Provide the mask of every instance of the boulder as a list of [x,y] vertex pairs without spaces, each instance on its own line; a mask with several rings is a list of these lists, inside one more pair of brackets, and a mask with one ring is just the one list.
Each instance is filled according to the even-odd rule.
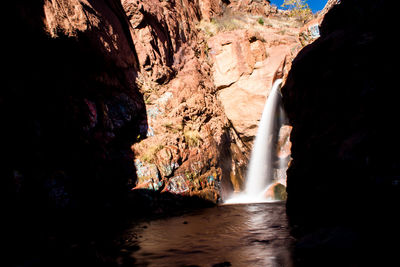
[[286,188],[283,184],[276,182],[268,187],[264,194],[264,197],[269,200],[286,200],[287,198]]

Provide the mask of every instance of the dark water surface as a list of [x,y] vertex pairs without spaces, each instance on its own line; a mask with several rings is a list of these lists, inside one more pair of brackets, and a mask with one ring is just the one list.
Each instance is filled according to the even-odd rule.
[[[5,257],[0,266],[42,266],[72,267],[81,266],[119,267],[136,266],[207,266],[220,267],[224,266],[313,267],[331,267],[400,266],[392,263],[398,261],[397,247],[385,239],[398,241],[392,227],[383,227],[367,224],[361,229],[359,224],[348,224],[319,227],[297,240],[290,235],[284,202],[249,204],[219,206],[188,211],[171,212],[148,216],[127,217],[118,212],[66,214],[28,215],[12,217],[7,216],[3,218],[15,218],[12,225],[5,227],[1,240]],[[125,210],[126,214],[130,215],[129,210]],[[382,221],[387,225],[389,221]]]
[[262,203],[258,204],[228,205],[198,210],[184,215],[140,223],[124,233],[128,236],[135,236],[134,242],[138,249],[129,255],[137,266],[276,266],[292,266],[290,249],[293,241],[289,234],[284,203]]
[[198,209],[193,211],[176,213],[172,216],[146,219],[124,218],[112,213],[104,213],[100,216],[92,213],[75,215],[62,214],[58,216],[54,214],[40,215],[26,215],[18,217],[6,229],[8,234],[2,240],[7,263],[0,266],[55,266],[59,267],[80,266],[120,267],[133,266],[250,266],[293,267],[291,249],[294,241],[289,232],[284,202],[270,203],[229,205]]

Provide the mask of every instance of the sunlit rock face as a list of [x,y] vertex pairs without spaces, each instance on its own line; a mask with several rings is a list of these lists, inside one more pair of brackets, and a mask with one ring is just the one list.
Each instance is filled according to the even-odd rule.
[[[214,83],[218,91],[218,98],[222,103],[225,113],[242,140],[250,147],[256,135],[259,121],[265,104],[270,92],[277,71],[282,69],[282,65],[297,52],[300,45],[297,38],[299,28],[280,18],[269,17],[262,25],[247,14],[242,17],[248,16],[247,29],[241,29],[239,21],[235,29],[228,31],[222,31],[208,39],[209,54],[213,63],[212,71]],[[235,15],[230,18],[228,14],[225,20],[235,24]],[[281,25],[286,23],[285,27]]]
[[264,1],[242,0],[231,0],[233,1],[226,0],[221,2],[225,2],[229,3],[229,7],[234,11],[245,12],[253,15],[266,16],[270,15],[272,13],[276,13],[277,11],[277,7],[270,5],[270,1]]
[[196,28],[200,20],[219,15],[222,10],[218,1],[202,1],[198,2],[186,1],[136,1],[126,0],[121,2],[132,25],[131,33],[140,64],[140,70],[136,81],[145,99],[147,118],[147,131],[139,137],[139,141],[132,146],[136,171],[137,181],[132,187],[133,191],[144,188],[162,193],[169,192],[173,194],[195,196],[217,203],[225,196],[225,187],[228,193],[243,182],[242,170],[247,162],[245,146],[230,125],[216,96],[216,89],[211,78],[211,67],[207,54],[207,48],[203,32]]
[[122,4],[132,26],[131,31],[132,39],[137,52],[142,74],[144,77],[161,84],[169,81],[183,65],[179,65],[183,57],[187,56],[186,51],[191,44],[197,42],[197,33],[195,25],[201,18],[201,10],[198,4],[190,1],[163,1],[153,0],[149,1],[127,0],[123,0]]
[[[207,51],[208,58],[212,64],[211,70],[212,80],[216,88],[217,99],[221,102],[224,112],[235,132],[248,150],[252,149],[266,102],[270,95],[273,83],[278,78],[285,78],[290,67],[290,63],[301,47],[298,36],[301,25],[298,21],[274,10],[267,1],[232,1],[225,7],[225,11],[220,17],[215,17],[209,22],[202,21],[199,25],[206,37]],[[287,138],[290,134],[290,126],[285,125],[279,137],[275,135],[271,141],[277,143],[273,150],[273,179],[285,184],[286,176],[285,171],[290,158],[290,143]],[[244,190],[243,168],[238,168],[239,179],[232,175],[231,180],[236,194]],[[285,124],[284,115],[278,112],[274,119],[281,120],[280,124]],[[249,153],[242,158],[239,162],[247,162]],[[285,166],[278,163],[284,158]]]
[[211,18],[222,15],[224,7],[229,1],[209,0],[199,0],[199,6],[202,14],[202,18],[207,21],[210,21]]
[[71,207],[93,203],[100,206],[114,204],[120,200],[127,184],[134,172],[132,161],[133,155],[130,149],[132,138],[140,133],[139,122],[146,121],[146,113],[143,98],[135,85],[135,77],[139,66],[135,49],[131,39],[129,22],[119,1],[108,0],[100,1],[48,1],[35,2],[29,1],[12,1],[6,4],[8,14],[12,19],[7,27],[6,32],[11,42],[7,42],[6,73],[6,81],[0,93],[0,115],[2,123],[1,154],[1,176],[7,183],[12,202],[22,202],[33,207],[45,206],[56,207]]
[[316,227],[317,226],[358,221],[359,227],[366,221],[375,223],[385,216],[391,214],[390,210],[399,192],[399,176],[400,166],[398,152],[400,144],[396,132],[387,129],[396,121],[398,92],[393,85],[394,69],[388,66],[392,63],[393,44],[388,38],[393,29],[393,24],[389,20],[395,16],[386,7],[390,6],[389,1],[343,1],[327,13],[320,29],[321,37],[303,49],[295,59],[285,85],[282,89],[284,105],[293,128],[291,134],[293,160],[288,171],[287,189],[288,193],[287,207],[292,223],[296,225]]
[[[267,20],[266,16],[272,14],[268,2],[235,1],[231,2],[205,1],[194,2],[188,1],[139,1],[123,0],[122,4],[132,25],[131,34],[138,55],[140,70],[136,82],[144,95],[147,113],[148,130],[132,147],[136,169],[137,181],[133,186],[133,190],[145,188],[157,191],[188,195],[198,195],[214,202],[219,201],[233,191],[243,190],[244,175],[250,152],[264,104],[278,69],[284,73],[283,63],[295,54],[300,46],[297,37],[299,26],[294,20],[273,13],[275,17]],[[208,30],[209,27],[218,29],[215,34]],[[288,159],[290,152],[290,148],[285,153]],[[238,16],[243,19],[236,25]]]

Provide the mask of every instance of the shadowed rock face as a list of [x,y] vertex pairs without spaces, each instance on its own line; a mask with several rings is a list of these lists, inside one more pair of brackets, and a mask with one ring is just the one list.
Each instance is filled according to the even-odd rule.
[[394,203],[398,200],[399,186],[400,159],[398,153],[400,143],[396,133],[390,129],[397,119],[396,103],[399,95],[393,84],[394,70],[388,66],[392,63],[393,44],[388,37],[394,28],[390,20],[393,16],[392,12],[384,7],[390,6],[389,1],[343,1],[338,5],[333,7],[326,15],[321,27],[321,37],[301,51],[294,61],[286,83],[282,89],[284,105],[293,129],[291,135],[293,160],[288,172],[287,190],[288,194],[287,211],[290,216],[292,224],[311,229],[325,225],[350,224],[361,228],[365,224],[388,222],[392,225],[393,220],[388,220],[393,213]]
[[33,207],[51,205],[49,206],[66,207],[95,203],[99,206],[112,204],[117,200],[134,172],[132,161],[133,155],[130,149],[131,142],[139,133],[139,121],[146,121],[146,113],[142,95],[138,92],[134,82],[138,67],[137,57],[129,32],[129,23],[119,1],[108,0],[100,1],[17,1],[7,4],[7,12],[11,19],[6,30],[7,37],[6,80],[0,93],[0,117],[2,122],[1,145],[1,172],[2,182],[6,181],[8,193],[12,195],[10,199],[16,203],[21,202]]

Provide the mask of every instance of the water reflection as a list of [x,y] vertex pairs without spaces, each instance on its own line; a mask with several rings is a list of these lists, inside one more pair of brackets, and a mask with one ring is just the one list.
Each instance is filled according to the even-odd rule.
[[285,212],[284,203],[261,203],[255,204],[222,206],[206,209],[181,216],[141,223],[128,231],[137,234],[137,244],[140,249],[134,252],[129,256],[135,258],[135,264],[149,266],[268,266],[292,266],[290,248],[292,241],[289,235]]

